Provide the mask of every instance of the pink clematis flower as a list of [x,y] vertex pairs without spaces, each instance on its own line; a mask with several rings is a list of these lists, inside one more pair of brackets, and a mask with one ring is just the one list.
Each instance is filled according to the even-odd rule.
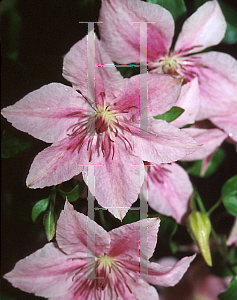
[[[155,288],[149,285],[149,283],[165,286],[173,286],[181,279],[195,256],[185,257],[171,267],[166,267],[156,263],[148,261],[154,251],[157,241],[157,234],[160,221],[156,218],[152,218],[125,225],[107,232],[100,226],[81,213],[76,212],[68,201],[58,220],[56,236],[57,243],[50,243],[29,256],[19,261],[11,272],[7,273],[4,277],[14,285],[24,291],[53,300],[74,300],[123,299],[140,300],[149,299],[158,300],[158,295]],[[140,230],[147,231],[147,240],[140,244]],[[147,268],[148,273],[141,274],[142,266]]]
[[[95,69],[94,87],[88,82],[87,73],[88,58],[87,53],[87,36],[72,47],[64,59],[63,76],[73,83],[73,88],[59,83],[52,83],[30,93],[17,103],[2,110],[2,114],[17,128],[53,145],[40,152],[33,161],[27,179],[27,185],[31,188],[41,188],[61,183],[70,179],[83,171],[84,179],[101,206],[107,207],[112,214],[118,218],[122,219],[130,207],[137,199],[142,183],[140,179],[144,174],[143,160],[155,163],[168,163],[179,159],[192,152],[198,147],[196,141],[184,132],[163,121],[153,119],[152,116],[161,114],[170,109],[176,101],[180,92],[180,82],[169,75],[140,75],[124,80],[102,47],[99,41],[95,36],[95,55],[94,59]],[[139,119],[140,99],[140,83],[143,79],[147,79],[148,95],[148,121],[147,128],[143,128]],[[94,166],[93,180],[86,177],[88,165]],[[95,99],[90,95],[95,94]]]
[[[175,163],[163,164],[158,165],[152,164],[148,164],[147,169],[146,179],[141,189],[141,199],[148,201],[148,204],[156,211],[162,214],[173,217],[176,221],[178,223],[186,225],[187,218],[190,210],[189,200],[193,190],[188,174],[182,167]],[[218,129],[206,129],[197,127],[200,124],[195,124],[194,127],[184,129],[202,146],[192,154],[186,156],[183,160],[191,161],[203,159],[203,165],[202,172],[205,173],[214,152],[227,137],[226,133]],[[193,112],[192,107],[197,109],[199,105],[197,78],[187,83],[183,86],[181,94],[175,106],[179,106],[185,109],[184,113],[171,123],[174,125],[180,127],[194,122],[198,110],[196,109]],[[188,100],[192,97],[192,103]]]
[[164,215],[173,217],[177,223],[185,225],[186,217],[190,209],[189,204],[189,200],[193,190],[192,184],[186,171],[180,166],[176,163],[169,164],[151,165],[147,167],[147,183],[146,179],[141,189],[141,196],[144,200],[148,199],[148,203],[152,209]]
[[[184,82],[189,82],[197,77],[200,89],[200,109],[197,118],[199,120],[212,117],[225,116],[226,123],[228,123],[228,115],[236,114],[237,110],[237,61],[228,54],[212,51],[204,53],[194,54],[212,46],[219,44],[224,36],[226,29],[226,23],[218,2],[215,0],[206,2],[192,15],[187,19],[184,23],[173,50],[170,49],[174,32],[174,23],[171,13],[158,5],[137,0],[102,0],[102,5],[99,21],[104,23],[99,25],[101,38],[107,51],[113,60],[119,63],[138,63],[141,61],[148,61],[148,67],[154,72],[171,74],[180,77],[185,78]],[[140,53],[140,22],[153,22],[147,24],[147,53]],[[214,125],[220,123],[220,128],[224,128],[228,134],[232,135],[236,134],[236,117],[233,115],[235,119],[235,132],[233,132],[234,121],[229,120],[230,128],[225,125],[225,129],[222,121],[213,119]]]

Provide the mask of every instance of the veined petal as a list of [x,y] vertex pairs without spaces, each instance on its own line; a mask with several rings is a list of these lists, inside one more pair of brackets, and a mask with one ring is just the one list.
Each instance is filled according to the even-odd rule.
[[150,263],[149,265],[147,281],[152,284],[154,284],[162,286],[173,286],[177,284],[189,267],[190,263],[193,261],[196,256],[196,254],[194,255],[189,257],[185,257],[178,261],[174,266],[170,267],[160,265],[157,263]]
[[191,53],[199,52],[205,49],[205,48],[219,44],[224,37],[227,25],[223,14],[217,0],[207,2],[197,9],[197,11],[188,18],[184,23],[181,32],[178,37],[175,47],[175,52],[185,52],[186,54]]
[[[170,48],[174,32],[174,22],[171,13],[160,6],[138,0],[103,0],[102,3],[99,20],[103,24],[98,24],[100,31],[100,35],[106,50],[112,59],[118,63],[139,63],[141,57],[141,62],[147,62],[147,58],[153,60],[158,57],[159,53],[167,52]],[[147,42],[148,52],[140,53],[140,22],[153,22],[147,24]]]
[[[181,88],[181,83],[180,79],[175,78],[169,75],[163,74],[148,73],[150,74],[145,74],[133,76],[127,80],[126,84],[122,91],[114,101],[113,105],[119,110],[122,111],[127,110],[132,107],[136,107],[140,109],[140,112],[144,108],[140,102],[144,101],[147,106],[146,110],[148,111],[148,116],[154,116],[165,113],[167,111],[175,104],[179,96]],[[141,89],[142,85],[145,91],[141,92]],[[139,115],[139,109],[138,112]]]
[[156,164],[173,162],[195,151],[198,147],[197,142],[190,136],[183,131],[171,125],[164,121],[160,120],[149,120],[148,128],[147,132],[141,130],[140,134],[132,135],[131,138],[134,144],[134,153],[145,161],[151,162]]
[[[110,247],[109,256],[114,257],[120,258],[124,261],[130,262],[131,260],[139,266],[139,261],[145,261],[152,256],[156,246],[157,241],[157,237],[160,221],[158,218],[147,218],[133,223],[124,225],[120,227],[114,229],[109,232],[111,238],[111,242]],[[143,237],[140,235],[144,234]]]
[[84,171],[83,174],[84,179],[92,193],[95,189],[95,196],[98,202],[101,206],[107,208],[116,217],[122,220],[131,206],[137,199],[143,181],[142,179],[144,175],[144,166],[141,159],[132,155],[130,149],[126,149],[122,141],[116,138],[114,149],[114,154],[113,158],[106,158],[101,155],[95,158],[92,162],[94,166],[94,176],[91,181],[90,179]]
[[56,185],[68,180],[77,175],[82,171],[84,167],[83,165],[89,163],[89,155],[85,145],[82,149],[78,152],[76,143],[78,143],[77,138],[72,139],[69,137],[55,143],[51,146],[45,149],[36,156],[31,166],[28,177],[26,182],[28,187],[33,188],[42,188],[48,186]]
[[[136,282],[132,280],[129,283],[129,289],[126,288],[123,292],[122,295],[117,295],[115,291],[113,290],[111,296],[111,290],[106,287],[102,292],[97,294],[96,291],[94,295],[90,295],[90,300],[106,299],[127,300],[148,300],[146,299],[158,300],[158,294],[155,288],[143,280],[139,278]],[[61,297],[51,298],[48,299],[50,300],[85,300],[85,296],[84,294],[75,296],[75,291],[72,290],[72,291],[65,295]],[[103,298],[98,298],[100,294]]]
[[187,213],[189,209],[189,200],[193,190],[189,177],[185,170],[182,167],[175,163],[170,164],[162,164],[158,166],[154,165],[149,167],[150,169],[148,172],[148,190],[147,187],[147,181],[143,186],[141,191],[146,200],[148,195],[148,204],[156,211],[167,216],[171,216],[175,219],[177,223],[181,223],[185,222],[184,217]]
[[78,212],[74,210],[72,205],[67,201],[66,201],[64,209],[61,213],[57,223],[56,239],[59,246],[65,253],[69,254],[78,254],[78,256],[86,258],[88,254],[88,250],[93,254],[100,256],[107,252],[109,248],[110,240],[110,236],[103,228],[83,214]]
[[188,124],[192,124],[195,123],[196,117],[198,113],[200,105],[199,88],[198,82],[197,78],[195,78],[190,82],[189,82],[182,86],[181,91],[181,93],[175,105],[176,106],[183,108],[185,111],[175,120],[170,123],[171,124],[175,126],[180,128]]
[[7,107],[2,110],[2,115],[15,127],[20,130],[28,133],[37,138],[49,143],[54,142],[65,137],[67,129],[72,125],[76,123],[78,117],[71,115],[73,113],[87,110],[87,106],[85,101],[81,95],[72,88],[59,83],[52,83],[42,87],[39,89],[30,93],[13,105]]
[[224,116],[211,117],[210,120],[213,124],[225,131],[229,136],[232,139],[237,142],[237,111],[236,113]]
[[[88,51],[93,51],[93,49],[89,49],[87,52],[88,42],[88,36],[86,36],[81,40],[71,47],[70,51],[66,54],[64,58],[63,71],[63,75],[67,80],[71,82],[76,89],[80,90],[80,91],[93,105],[92,95],[95,93],[96,104],[100,104],[101,98],[101,93],[104,94],[105,93],[108,99],[115,97],[117,92],[123,87],[124,82],[123,78],[112,62],[110,58],[106,53],[96,35],[95,36],[95,56],[90,58],[94,64],[94,76],[89,76],[88,71],[93,75],[93,70],[88,70],[88,55]],[[95,91],[94,88],[94,83],[95,85]],[[88,91],[87,86],[89,89]]]
[[69,275],[72,271],[80,267],[83,262],[79,259],[73,260],[59,249],[54,243],[47,244],[41,249],[23,259],[16,263],[15,268],[3,277],[13,284],[13,286],[19,288],[24,291],[29,293],[33,293],[38,296],[47,297],[56,297],[65,295],[72,284],[72,279]]
[[200,110],[198,116],[198,120],[208,118],[214,116],[219,116],[228,115],[233,113],[237,111],[237,101],[236,97],[237,93],[237,62],[234,58],[229,55],[224,53],[216,52],[215,51],[194,55],[193,57],[195,60],[196,67],[194,69],[195,73],[197,73],[199,81],[200,95]]
[[218,129],[207,129],[191,128],[187,128],[183,130],[186,132],[195,139],[198,143],[202,145],[201,147],[197,149],[194,153],[188,155],[184,158],[181,160],[187,161],[198,160],[203,159],[215,151],[222,143],[225,139],[226,139],[227,135],[226,133]]

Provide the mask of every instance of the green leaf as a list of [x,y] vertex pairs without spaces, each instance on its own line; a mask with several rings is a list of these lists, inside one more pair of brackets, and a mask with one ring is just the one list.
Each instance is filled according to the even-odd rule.
[[218,298],[222,300],[236,300],[237,298],[237,276],[235,276],[230,283],[230,284],[226,292],[222,293],[218,295]]
[[71,191],[67,192],[62,191],[59,187],[59,191],[63,198],[65,199],[67,198],[69,202],[74,202],[80,198],[84,190],[85,185],[84,181],[81,181],[79,184],[74,187]]
[[136,72],[139,72],[139,67],[138,67],[133,64],[127,64],[129,65],[120,66],[116,66],[117,69],[123,77],[124,78],[130,78],[132,76],[136,74]]
[[169,10],[173,17],[175,21],[181,16],[185,13],[186,13],[187,9],[184,0],[147,0],[147,2],[148,2],[160,5],[161,6],[168,10]]
[[237,217],[237,175],[235,175],[226,182],[223,186],[221,192],[224,206],[229,213]]
[[222,41],[228,44],[233,44],[237,43],[237,20],[236,16],[237,14],[237,10],[220,0],[218,1],[219,3],[226,20],[227,24],[227,29],[223,40]]
[[50,210],[45,213],[43,222],[45,227],[45,230],[48,241],[51,241],[53,238],[55,234],[55,227],[56,229],[55,222],[55,212]]
[[39,201],[33,206],[32,211],[31,217],[32,217],[33,222],[35,222],[37,218],[42,212],[46,211],[47,208],[49,203],[50,197],[49,197],[45,199],[43,199]]
[[128,211],[128,212],[122,221],[121,225],[129,224],[140,220],[140,215],[139,211]]
[[223,203],[225,207],[228,212],[236,217],[237,217],[237,191],[233,191],[235,192],[232,192],[232,194],[230,194],[224,197],[223,199]]
[[221,193],[222,195],[222,197],[228,196],[228,195],[233,193],[231,192],[237,191],[237,175],[236,175],[232,177],[226,182],[225,183],[222,187]]
[[4,131],[2,135],[1,152],[1,157],[4,158],[9,158],[17,156],[17,155],[30,149],[31,148],[33,143],[29,141],[27,141],[14,137],[11,133]]
[[161,115],[156,116],[153,118],[157,119],[166,120],[164,121],[170,122],[178,118],[184,111],[184,109],[179,107],[173,106],[170,110],[165,113]]

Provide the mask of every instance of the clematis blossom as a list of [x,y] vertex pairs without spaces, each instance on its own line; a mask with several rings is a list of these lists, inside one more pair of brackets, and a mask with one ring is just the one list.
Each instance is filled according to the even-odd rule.
[[[162,214],[173,217],[176,221],[178,223],[185,225],[190,211],[189,199],[193,191],[192,184],[186,171],[181,166],[176,163],[158,165],[146,163],[147,165],[147,171],[140,195],[141,199],[147,201],[151,208]],[[202,172],[205,173],[214,152],[226,138],[228,134],[216,128],[206,129],[201,127],[205,124],[198,123],[188,128],[183,129],[186,131],[202,146],[192,154],[186,156],[183,160],[191,161],[203,159],[203,163]],[[194,122],[198,109],[192,110],[192,108],[199,108],[198,85],[197,78],[183,85],[183,88],[176,105],[185,109],[185,112],[171,123],[176,126],[181,127]],[[192,103],[189,101],[192,96]]]
[[[180,93],[180,80],[169,75],[145,74],[126,79],[122,77],[101,45],[99,40],[95,37],[94,78],[87,77],[88,66],[87,43],[87,36],[72,47],[64,59],[63,76],[72,83],[73,87],[68,86],[58,83],[52,83],[30,93],[17,103],[2,110],[2,115],[18,129],[28,133],[41,140],[53,144],[38,154],[32,164],[26,181],[29,188],[42,188],[46,186],[56,185],[68,180],[82,172],[85,180],[89,188],[101,206],[106,207],[116,217],[122,219],[130,207],[137,199],[144,175],[144,161],[155,163],[169,163],[179,159],[196,150],[197,142],[183,131],[161,120],[154,120],[152,116],[164,113],[174,105]],[[139,116],[140,102],[140,82],[145,79],[147,83],[148,93],[148,122],[145,128]],[[94,167],[93,178],[88,178],[88,166]],[[95,87],[91,82],[95,82]]]
[[[200,90],[200,108],[197,116],[197,120],[217,117],[217,120],[213,118],[214,125],[220,123],[220,128],[223,128],[230,136],[236,135],[236,119],[235,115],[237,111],[237,62],[234,58],[227,54],[214,51],[203,53],[198,53],[211,46],[219,44],[224,36],[226,29],[226,22],[219,5],[216,0],[206,2],[192,15],[185,21],[175,44],[174,49],[170,49],[174,32],[174,21],[170,12],[158,5],[150,3],[146,3],[140,0],[102,0],[102,6],[99,21],[104,23],[99,24],[101,38],[107,51],[114,61],[121,63],[138,63],[141,61],[148,61],[148,66],[151,72],[165,73],[184,78],[184,82],[190,82],[197,76]],[[147,22],[147,53],[140,53],[140,22]],[[232,114],[235,120],[229,120],[229,127],[228,124],[228,116]],[[224,122],[218,119],[220,117],[225,117]],[[141,31],[141,39],[144,34]]]
[[[125,299],[138,300],[151,299],[158,300],[157,290],[148,283],[166,286],[173,286],[182,278],[195,256],[185,257],[170,268],[153,262],[149,262],[157,242],[157,235],[160,221],[156,218],[145,219],[137,222],[125,225],[107,232],[103,228],[83,214],[76,212],[71,204],[66,202],[65,207],[60,216],[57,225],[56,237],[57,243],[50,243],[29,256],[19,261],[11,272],[7,273],[4,277],[14,285],[24,291],[53,300],[70,300]],[[145,242],[140,244],[140,230],[147,230],[147,238]],[[142,273],[142,266],[147,268],[147,272]]]

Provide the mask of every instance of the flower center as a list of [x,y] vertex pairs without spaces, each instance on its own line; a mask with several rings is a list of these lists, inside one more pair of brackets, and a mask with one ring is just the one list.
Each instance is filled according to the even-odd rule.
[[185,82],[183,83],[190,81],[193,77],[197,76],[196,75],[192,69],[194,66],[194,60],[187,56],[183,56],[180,52],[180,54],[176,54],[171,52],[170,54],[166,54],[155,61],[149,62],[149,68],[153,69],[150,71],[155,72],[169,74],[171,75],[180,77],[185,78]]
[[76,270],[76,272],[72,278],[73,282],[74,295],[84,296],[84,299],[116,299],[121,296],[123,298],[124,295],[127,294],[127,289],[132,295],[132,292],[129,286],[132,280],[136,281],[130,274],[129,270],[126,268],[124,264],[117,259],[112,258],[104,254],[103,256],[94,258],[89,264],[87,263],[84,264]]
[[97,134],[100,134],[108,130],[109,127],[114,128],[113,123],[116,122],[116,117],[115,119],[116,114],[114,111],[110,110],[110,108],[111,107],[103,105],[105,106],[101,108],[100,107],[98,108],[97,109],[95,116],[95,130]]

